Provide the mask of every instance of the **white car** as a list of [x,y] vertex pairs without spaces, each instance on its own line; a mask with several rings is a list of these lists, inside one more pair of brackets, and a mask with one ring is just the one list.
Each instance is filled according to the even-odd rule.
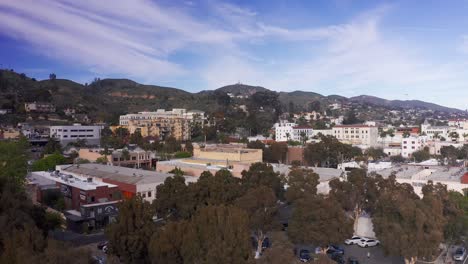
[[348,245],[354,245],[358,243],[362,238],[358,236],[353,236],[352,238],[348,239],[347,239],[343,242]]
[[376,246],[380,244],[380,241],[376,240],[377,239],[365,238],[361,238],[361,239],[357,244],[361,247],[369,247]]

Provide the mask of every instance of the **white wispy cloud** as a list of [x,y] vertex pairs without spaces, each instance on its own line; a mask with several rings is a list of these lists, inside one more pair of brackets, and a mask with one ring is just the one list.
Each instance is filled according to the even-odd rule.
[[[211,1],[203,3],[187,1],[181,6],[164,5],[147,0],[79,0],[1,0],[0,5],[0,33],[28,43],[35,52],[88,69],[91,73],[103,76],[125,76],[146,82],[163,83],[176,79],[197,79],[209,88],[214,88],[239,81],[279,90],[311,90],[327,94],[334,93],[346,95],[373,94],[390,98],[397,98],[404,94],[434,102],[430,96],[440,94],[440,89],[458,89],[468,97],[468,89],[464,89],[466,63],[462,60],[443,63],[432,61],[403,39],[394,37],[383,29],[382,21],[393,8],[385,5],[362,13],[346,22],[317,27],[313,25],[297,28],[285,27],[262,21],[262,14],[253,9],[224,2]],[[173,58],[180,53],[188,53],[200,60],[196,66],[188,66]],[[284,45],[290,47],[282,54],[253,52],[259,49],[269,49],[273,45]],[[459,51],[468,53],[468,37],[464,36],[459,46]],[[462,97],[446,103],[465,108]],[[191,11],[208,6],[202,15]]]

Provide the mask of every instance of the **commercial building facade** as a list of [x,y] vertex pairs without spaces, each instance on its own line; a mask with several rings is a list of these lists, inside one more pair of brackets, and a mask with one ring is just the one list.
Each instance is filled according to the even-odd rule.
[[341,142],[354,145],[359,145],[367,147],[373,147],[377,145],[377,140],[379,135],[378,132],[378,127],[374,126],[360,125],[339,125],[332,128],[332,134]]
[[100,143],[100,137],[103,126],[84,126],[80,124],[73,124],[75,125],[61,126],[50,126],[50,137],[59,140],[62,145],[66,145],[71,142],[75,142],[79,140],[85,140],[89,144],[96,144],[96,145]]
[[138,132],[143,136],[153,136],[162,139],[172,136],[179,140],[189,140],[191,135],[191,126],[198,123],[202,128],[206,119],[204,112],[195,110],[187,112],[185,109],[174,109],[170,111],[166,111],[163,109],[159,109],[155,112],[140,112],[136,114],[129,114],[120,116],[119,123],[120,127],[124,127],[128,129],[131,134]]

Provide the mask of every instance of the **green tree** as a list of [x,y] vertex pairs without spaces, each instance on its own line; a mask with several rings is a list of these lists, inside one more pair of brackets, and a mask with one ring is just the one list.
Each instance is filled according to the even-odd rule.
[[352,160],[357,157],[362,156],[362,151],[358,148],[352,146],[348,144],[344,144],[340,142],[333,136],[326,136],[319,134],[320,142],[307,145],[304,151],[304,157],[309,165],[325,167],[336,167],[339,163]]
[[276,163],[283,163],[286,159],[288,147],[286,142],[274,142],[267,148],[265,148],[264,153],[264,159],[269,162]]
[[303,198],[307,195],[317,195],[317,187],[319,183],[319,175],[312,171],[314,170],[297,167],[292,168],[288,175],[287,182],[288,187],[285,193],[285,197],[288,202],[292,203],[297,200]]
[[18,187],[22,186],[25,180],[25,176],[27,172],[27,160],[28,158],[27,153],[28,143],[26,139],[22,138],[17,142],[11,141],[0,141],[0,189],[7,183],[13,183],[12,187],[13,186]]
[[156,189],[156,198],[153,203],[156,213],[159,218],[176,219],[185,218],[189,218],[191,214],[187,208],[188,203],[191,202],[188,198],[187,194],[188,192],[188,187],[185,183],[185,179],[182,175],[176,174],[172,177],[165,178],[164,184],[158,185]]
[[164,151],[168,153],[173,153],[181,150],[181,145],[179,141],[177,141],[175,137],[171,136],[172,137],[167,138],[164,143]]
[[257,188],[248,190],[247,193],[236,201],[237,206],[247,212],[249,219],[249,225],[257,241],[257,246],[255,258],[259,258],[262,251],[262,245],[267,233],[273,229],[275,225],[275,216],[278,210],[277,201],[275,194],[271,188],[265,186],[261,186]]
[[276,197],[282,199],[284,190],[279,173],[274,172],[272,165],[265,163],[255,163],[250,166],[249,171],[242,171],[242,185],[246,190],[252,188],[256,188],[260,186],[266,186],[271,188],[275,193]]
[[421,162],[427,160],[429,160],[431,156],[430,157],[429,149],[428,147],[424,147],[424,149],[416,151],[412,153],[412,156],[416,162]]
[[144,140],[140,132],[141,131],[135,131],[134,133],[130,135],[129,142],[131,144],[135,144],[139,146],[142,146],[144,144]]
[[184,237],[188,231],[188,229],[190,226],[188,221],[178,221],[176,222],[170,222],[166,224],[163,228],[159,228],[154,234],[151,238],[149,249],[149,254],[151,259],[151,263],[156,264],[162,263],[183,264],[184,262],[184,257],[182,252],[182,248]]
[[191,220],[183,241],[182,252],[184,263],[198,263],[215,264],[219,263],[236,264],[248,263],[252,259],[251,254],[251,246],[249,242],[249,233],[248,216],[244,211],[236,207],[220,205],[221,206],[210,206],[202,208],[198,212]]
[[153,221],[154,211],[149,203],[143,200],[141,196],[136,196],[132,198],[124,201],[119,206],[119,214],[115,222],[109,225],[106,231],[106,235],[109,240],[110,249],[109,250],[111,254],[117,255],[126,263],[150,263],[148,255],[148,246],[152,235],[154,231],[154,225]]
[[129,153],[128,149],[124,148],[121,152],[121,159],[124,160],[130,160],[131,156],[130,155],[130,151]]
[[45,157],[39,160],[35,161],[32,165],[32,170],[35,171],[42,171],[55,170],[56,165],[60,165],[65,164],[67,163],[67,159],[62,155],[57,153],[56,154],[52,154]]
[[352,212],[352,218],[354,221],[354,230],[356,230],[359,217],[360,217],[363,212],[372,213],[376,202],[377,202],[379,192],[376,181],[373,177],[368,177],[366,171],[362,169],[355,169],[350,172],[345,182],[338,179],[334,179],[329,183],[330,189],[329,195],[339,202],[343,209],[348,212]]
[[98,157],[95,162],[99,164],[107,164],[108,160],[108,159],[106,155],[104,156]]
[[192,196],[190,199],[194,204],[196,210],[202,207],[210,205],[231,205],[237,198],[241,196],[243,192],[240,179],[232,176],[232,174],[227,170],[222,169],[216,172],[214,176],[209,172],[202,173],[196,184],[190,185],[188,193]]
[[383,180],[380,184],[380,195],[375,208],[373,219],[374,231],[381,242],[384,250],[387,254],[403,256],[405,259],[405,263],[415,263],[418,258],[425,257],[429,258],[433,257],[436,252],[439,245],[444,239],[443,232],[445,221],[443,214],[443,205],[441,201],[437,199],[431,199],[421,200],[414,192],[411,185],[405,184],[400,184],[395,181],[395,177],[391,176],[389,179]]
[[62,148],[60,144],[60,142],[53,138],[49,138],[48,142],[47,143],[44,148],[43,153],[44,154],[62,153]]
[[340,206],[336,206],[336,201],[330,197],[308,195],[307,197],[296,201],[293,208],[292,216],[289,222],[288,231],[288,235],[294,243],[313,244],[322,247],[326,247],[327,245],[340,243],[351,236],[353,232],[352,223]]
[[387,156],[386,155],[383,150],[382,148],[378,148],[370,147],[365,151],[365,155],[373,160],[378,160],[383,158]]

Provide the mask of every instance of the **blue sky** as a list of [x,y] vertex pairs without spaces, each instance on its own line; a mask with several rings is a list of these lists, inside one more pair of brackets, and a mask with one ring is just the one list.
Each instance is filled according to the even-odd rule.
[[468,1],[358,1],[348,0],[308,1],[226,1],[204,0],[200,1],[86,0],[75,1],[71,0],[0,0],[0,67],[13,69],[39,79],[45,79],[52,71],[60,78],[66,78],[84,83],[96,78],[128,78],[143,83],[176,87],[191,91],[211,89],[238,82],[262,86],[279,91],[300,90],[347,96],[366,94],[391,99],[418,99],[462,109],[468,109]]

